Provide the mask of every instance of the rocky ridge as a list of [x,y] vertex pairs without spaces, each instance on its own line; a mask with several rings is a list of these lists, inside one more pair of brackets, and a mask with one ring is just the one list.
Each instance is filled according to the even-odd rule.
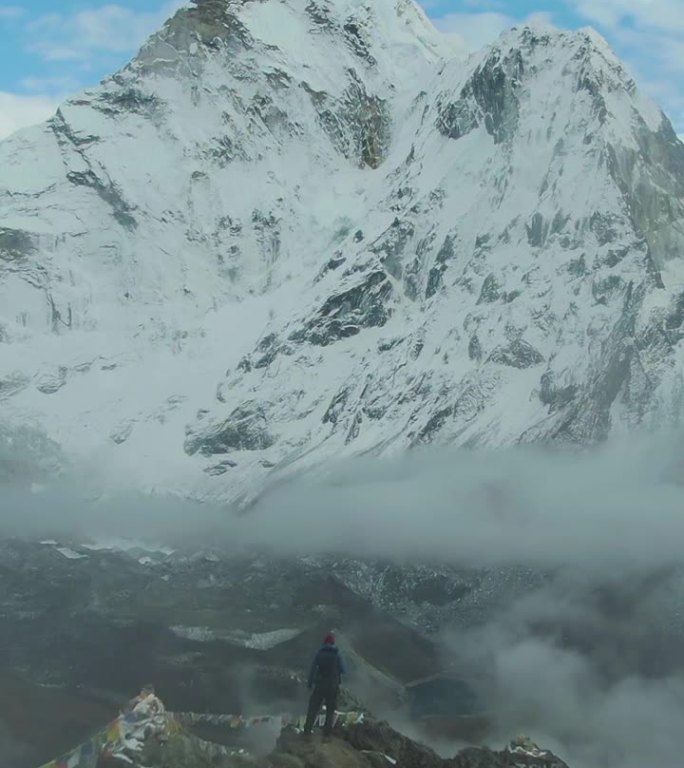
[[[307,742],[293,729],[286,728],[279,737],[275,750],[264,757],[256,758],[245,755],[226,756],[210,763],[207,755],[212,748],[186,734],[173,737],[163,746],[152,746],[142,755],[146,765],[173,768],[199,768],[209,764],[227,768],[316,768],[323,766],[331,768],[386,768],[391,765],[399,765],[408,768],[569,768],[564,762],[549,751],[541,749],[530,740],[523,737],[513,740],[509,746],[500,751],[476,747],[467,748],[452,758],[442,758],[431,749],[395,731],[386,724],[369,719],[362,724],[336,728],[334,737],[328,741]],[[104,764],[99,768],[118,768],[116,763]]]

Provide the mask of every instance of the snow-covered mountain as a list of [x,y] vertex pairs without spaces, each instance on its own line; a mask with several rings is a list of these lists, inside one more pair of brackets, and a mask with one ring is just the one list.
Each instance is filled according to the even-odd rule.
[[592,30],[513,29],[489,48],[468,59],[436,32],[412,0],[201,0],[177,13],[124,70],[63,105],[52,120],[0,143],[0,434],[17,449],[84,463],[139,487],[245,502],[271,482],[334,456],[397,451],[430,442],[491,446],[551,438],[593,442],[615,431],[680,421],[684,404],[684,149],[662,112],[642,94],[603,40]]

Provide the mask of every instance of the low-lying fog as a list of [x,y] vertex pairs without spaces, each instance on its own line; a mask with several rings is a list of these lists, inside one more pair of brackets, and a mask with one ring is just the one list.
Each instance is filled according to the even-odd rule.
[[85,538],[134,538],[177,546],[267,549],[277,554],[350,553],[356,557],[476,567],[523,565],[553,574],[546,585],[509,606],[485,625],[456,633],[447,629],[442,638],[487,685],[483,695],[494,720],[491,742],[496,745],[523,731],[563,756],[572,768],[642,768],[682,764],[681,732],[684,721],[684,476],[684,444],[678,436],[636,439],[627,437],[585,452],[523,448],[495,451],[428,450],[400,458],[351,460],[275,486],[246,514],[237,516],[224,509],[176,499],[142,498],[131,493],[98,490],[96,480],[66,479],[30,489],[8,483],[2,490],[1,536]]

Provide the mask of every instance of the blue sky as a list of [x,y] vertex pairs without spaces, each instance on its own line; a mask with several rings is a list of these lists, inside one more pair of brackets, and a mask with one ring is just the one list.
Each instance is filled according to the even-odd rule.
[[[21,126],[44,119],[63,98],[99,80],[124,64],[133,54],[142,41],[182,4],[182,0],[116,0],[101,2],[97,0],[0,0],[0,137]],[[540,18],[564,29],[592,25],[599,30],[628,65],[642,87],[663,106],[681,135],[684,130],[684,0],[422,0],[422,4],[440,29],[459,36],[467,47],[474,50],[492,41],[505,28],[521,21]]]

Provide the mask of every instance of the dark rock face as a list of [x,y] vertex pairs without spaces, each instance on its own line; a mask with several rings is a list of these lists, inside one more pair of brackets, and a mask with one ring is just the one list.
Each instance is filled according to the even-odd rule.
[[590,226],[591,230],[595,235],[599,246],[603,246],[612,242],[618,237],[618,228],[621,222],[614,214],[595,212],[590,219]]
[[385,272],[381,270],[376,270],[367,274],[361,283],[327,299],[316,315],[304,328],[290,334],[290,340],[295,341],[307,340],[314,345],[325,346],[345,338],[356,335],[364,328],[384,326],[390,315],[390,310],[386,305],[392,293],[392,287]]
[[121,193],[111,181],[107,179],[103,180],[96,175],[93,170],[80,172],[71,171],[67,173],[67,178],[73,185],[91,187],[101,199],[111,207],[114,218],[123,226],[130,230],[137,228],[137,223],[132,214],[132,208],[123,198]]
[[392,224],[370,247],[370,251],[378,256],[387,272],[396,279],[402,279],[404,272],[403,257],[409,243],[415,233],[415,226],[409,221],[402,221],[397,218]]
[[425,425],[414,439],[413,445],[428,444],[433,440],[445,424],[454,417],[455,407],[451,405],[440,409],[430,417]]
[[264,768],[319,768],[323,766],[331,768],[385,768],[389,763],[404,768],[569,768],[564,762],[550,752],[540,749],[528,739],[518,739],[499,753],[486,748],[471,747],[464,750],[451,759],[442,758],[430,748],[399,733],[385,723],[370,719],[361,724],[336,728],[334,737],[330,742],[321,744],[317,740],[311,745],[294,732],[285,730],[278,741],[276,749],[263,763]]
[[541,214],[537,212],[533,216],[529,224],[526,226],[528,239],[528,243],[533,247],[542,247],[546,239],[549,230],[549,226]]
[[275,441],[275,437],[271,435],[267,427],[267,421],[263,408],[255,403],[246,403],[234,410],[226,420],[199,434],[188,436],[185,442],[185,452],[192,456],[199,451],[203,455],[208,456],[229,453],[235,451],[252,451],[268,449]]
[[35,250],[32,238],[29,234],[23,231],[0,227],[0,260],[4,260],[10,262],[31,255]]
[[[557,437],[580,441],[589,436],[594,440],[606,439],[611,424],[610,409],[631,378],[635,377],[641,364],[634,340],[636,318],[644,296],[645,285],[635,289],[630,285],[625,293],[623,312],[602,346],[604,353],[593,370],[588,384],[577,396],[566,410]],[[650,383],[645,376],[642,380],[645,390],[631,395],[645,404],[648,400]]]
[[280,349],[279,339],[275,333],[270,333],[261,340],[257,347],[256,351],[259,356],[254,364],[254,368],[258,369],[263,368],[267,368],[275,359]]
[[314,0],[310,0],[306,7],[306,13],[316,27],[324,31],[329,31],[335,28],[335,22],[329,6],[327,3]]
[[684,291],[676,297],[669,311],[665,320],[665,327],[668,337],[668,341],[672,344],[676,344],[684,338]]
[[528,368],[540,364],[544,362],[544,358],[539,351],[523,340],[516,340],[505,346],[498,347],[492,352],[488,359],[489,362],[521,369]]
[[193,6],[187,9],[181,10],[168,25],[166,33],[172,39],[177,35],[184,42],[186,29],[191,29],[196,32],[203,45],[210,49],[216,49],[220,43],[227,45],[229,49],[234,46],[239,48],[252,46],[254,41],[251,35],[241,21],[231,10],[253,0],[240,0],[236,3],[230,3],[225,0],[193,0]]
[[322,419],[323,423],[336,424],[339,418],[344,414],[349,396],[349,391],[347,388],[343,388],[340,392],[337,393],[331,402]]
[[[154,112],[162,110],[162,101],[153,94],[147,93],[119,78],[121,88],[114,90],[104,91],[96,103],[96,108],[103,113],[114,115],[123,111],[148,116]],[[117,82],[114,77],[112,82]]]
[[470,339],[468,349],[469,358],[479,362],[482,358],[483,353],[481,344],[477,335],[478,334],[473,334]]
[[540,382],[540,398],[543,403],[549,406],[550,412],[554,412],[563,408],[573,401],[577,393],[577,386],[572,384],[562,387],[557,386],[553,371],[548,371],[542,375]]
[[[71,145],[78,150],[100,141],[100,137],[96,135],[77,131],[73,127],[65,118],[61,109],[58,109],[55,115],[48,123],[50,128],[53,132],[60,146]],[[99,99],[91,103],[94,107],[106,114],[112,114],[116,111],[100,104]],[[71,102],[76,105],[91,104],[88,100],[78,100]],[[111,78],[114,82],[116,78]]]
[[512,138],[518,124],[518,101],[516,92],[524,71],[523,54],[518,50],[503,59],[495,52],[471,80],[472,95],[485,114],[485,128],[497,144]]
[[484,280],[478,300],[477,304],[492,303],[498,300],[501,295],[501,287],[498,280],[494,274],[489,274]]
[[364,84],[352,69],[348,74],[350,83],[340,99],[336,99],[323,92],[314,91],[306,83],[302,83],[302,87],[307,92],[318,115],[319,122],[335,148],[346,158],[359,167],[379,168],[385,158],[391,135],[391,124],[389,108],[386,102],[379,97],[368,93]]
[[466,135],[479,127],[479,117],[474,109],[472,105],[463,100],[456,102],[452,102],[442,106],[440,110],[437,122],[437,127],[442,134],[447,137],[456,140]]
[[497,144],[507,141],[515,135],[519,117],[519,106],[517,92],[524,70],[523,53],[519,50],[512,51],[505,56],[496,47],[489,57],[475,72],[463,88],[457,101],[440,105],[436,128],[444,135],[453,139],[459,139],[484,124],[486,130]]
[[449,234],[445,239],[436,256],[434,264],[430,271],[425,292],[425,297],[429,298],[436,294],[443,284],[443,276],[447,269],[449,264],[455,258],[455,238]]
[[359,24],[351,17],[344,23],[343,28],[345,40],[348,46],[354,53],[359,58],[370,65],[375,65],[376,61],[370,52],[370,46],[365,34]]
[[635,134],[639,146],[638,150],[608,146],[607,151],[607,164],[611,174],[623,195],[636,231],[642,234],[647,242],[656,267],[662,267],[668,260],[682,258],[682,231],[684,227],[684,144],[678,140],[670,123],[665,119],[659,131],[653,132],[640,120],[641,125]]
[[429,748],[410,739],[395,731],[386,723],[370,722],[348,728],[342,736],[354,749],[362,753],[368,752],[383,755],[387,755],[396,760],[397,764],[409,768],[441,768],[445,765],[445,761]]
[[[464,750],[451,759],[443,758],[429,748],[400,734],[385,723],[370,719],[359,725],[336,727],[332,739],[321,741],[317,735],[309,741],[291,726],[283,729],[272,752],[261,757],[225,753],[220,758],[218,747],[210,764],[211,746],[183,733],[176,736],[163,746],[150,745],[145,752],[145,765],[155,768],[199,768],[208,765],[219,765],[223,768],[385,768],[389,765],[397,765],[403,768],[569,768],[566,764],[550,752],[541,750],[527,739],[514,742],[505,750],[498,752],[485,748],[472,747]],[[118,768],[118,766],[103,765],[98,768]]]

